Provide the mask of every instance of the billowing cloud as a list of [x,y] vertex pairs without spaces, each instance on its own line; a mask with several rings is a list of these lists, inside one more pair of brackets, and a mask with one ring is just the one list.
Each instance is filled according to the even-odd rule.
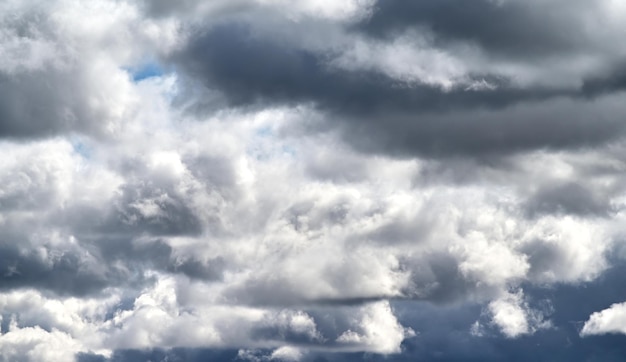
[[[595,44],[572,31],[552,31],[551,26],[581,24],[593,29],[598,28],[597,41],[619,34],[622,28],[616,19],[609,19],[613,5],[580,5],[569,12],[558,12],[559,23],[548,16],[559,4],[480,1],[465,12],[453,2],[422,1],[417,4],[392,1],[374,6],[371,15],[356,21],[356,28],[327,23],[319,19],[293,20],[268,16],[266,21],[255,21],[245,16],[231,16],[191,32],[185,45],[172,58],[189,76],[200,81],[230,105],[241,106],[309,104],[324,114],[322,121],[308,127],[337,130],[354,146],[367,152],[430,156],[502,154],[540,148],[565,149],[592,146],[610,141],[621,132],[621,101],[611,93],[620,91],[619,65],[624,55],[608,47],[599,56]],[[482,21],[489,13],[503,23],[505,31],[490,31],[485,24],[499,28],[498,23]],[[542,34],[536,42],[526,29],[533,23],[543,24],[532,29]],[[555,56],[543,50],[558,49],[553,42],[564,47]],[[531,59],[514,57],[515,51],[529,55]],[[276,34],[275,27],[289,30],[283,34]],[[568,57],[556,62],[556,56]],[[615,25],[605,31],[606,24]]]
[[581,331],[581,336],[590,336],[611,333],[622,334],[626,334],[626,311],[623,303],[611,305],[608,309],[593,313],[585,323]]
[[281,0],[203,1],[7,1],[0,5],[0,212],[0,360],[37,361],[241,360],[246,361],[329,361],[362,360],[383,354],[389,360],[441,359],[476,360],[596,358],[622,360],[626,352],[605,334],[625,333],[623,284],[625,216],[624,52],[618,45],[623,37],[626,9],[618,2],[482,0],[467,4],[455,0],[391,1],[358,0],[289,2]]

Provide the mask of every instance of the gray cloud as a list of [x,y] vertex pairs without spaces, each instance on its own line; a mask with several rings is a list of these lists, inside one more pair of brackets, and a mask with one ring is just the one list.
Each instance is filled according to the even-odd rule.
[[[14,2],[5,2],[0,22],[1,32],[0,47],[4,55],[0,67],[0,138],[17,140],[35,138],[39,139],[73,133],[81,133],[108,140],[123,128],[124,120],[134,112],[133,95],[127,72],[117,66],[118,62],[130,61],[135,55],[126,50],[127,40],[115,33],[102,34],[96,26],[90,35],[95,42],[85,41],[82,19],[65,17],[54,11],[62,6],[56,0],[44,3],[34,1]],[[118,14],[108,20],[120,28],[138,33],[133,42],[136,50],[149,48],[150,39],[143,34],[141,27]],[[92,18],[92,24],[100,23],[94,8],[83,7],[77,10]],[[109,46],[107,54],[101,54],[97,42]]]
[[420,84],[407,86],[382,74],[374,72],[335,70],[326,65],[332,54],[321,54],[257,35],[249,25],[235,22],[211,28],[192,37],[186,48],[175,57],[174,61],[182,65],[192,76],[204,81],[206,85],[222,91],[233,105],[248,105],[258,103],[319,103],[320,108],[343,114],[362,116],[373,113],[378,115],[396,109],[407,112],[425,113],[477,107],[501,108],[517,101],[547,98],[567,93],[563,91],[544,89],[527,90],[510,87],[507,80],[494,75],[475,74],[476,79],[487,79],[498,86],[498,91],[480,90],[470,91],[461,89],[444,92],[441,88]]
[[589,77],[583,82],[582,91],[585,96],[592,97],[613,92],[624,91],[626,88],[626,65],[620,64],[621,65],[611,67],[607,70],[603,71],[604,74]]
[[491,83],[494,88],[468,89],[461,86],[446,90],[437,86],[417,83],[408,85],[375,71],[337,69],[329,64],[337,54],[308,50],[284,41],[275,41],[243,23],[230,23],[213,27],[193,35],[185,48],[173,60],[190,76],[203,82],[207,87],[221,92],[231,106],[247,106],[311,104],[327,115],[328,123],[321,128],[339,129],[348,141],[359,150],[405,155],[445,156],[508,153],[544,148],[565,149],[597,145],[612,139],[621,133],[623,128],[618,116],[607,109],[619,106],[614,97],[585,101],[580,99],[619,90],[619,83],[589,80],[582,88],[575,89],[543,86],[520,87],[498,73],[470,75],[476,81],[482,80]]
[[[432,254],[422,260],[405,261],[406,266],[411,272],[411,281],[404,292],[410,299],[421,300],[425,300],[438,303],[447,304],[457,302],[465,298],[469,295],[476,294],[478,290],[482,287],[465,277],[459,267],[458,263],[452,256],[443,254]],[[483,289],[490,289],[487,285]]]
[[64,253],[56,250],[47,250],[54,255],[49,258],[43,257],[34,251],[23,251],[5,246],[1,248],[0,267],[0,289],[31,288],[45,289],[64,295],[84,295],[101,292],[105,287],[119,285],[125,274],[111,270],[103,270],[104,268],[98,266],[96,260],[87,260],[75,252],[69,251]]
[[608,216],[614,211],[610,203],[610,199],[601,194],[597,195],[589,188],[577,183],[567,183],[563,184],[551,185],[538,191],[528,199],[526,206],[526,211],[531,217],[540,214],[569,214],[581,216]]
[[[390,1],[140,1],[112,0],[36,2],[9,0],[0,3],[0,206],[0,360],[62,361],[238,359],[258,362],[274,360],[453,359],[539,359],[570,339],[574,350],[593,358],[593,340],[580,341],[578,328],[596,311],[594,333],[624,330],[616,316],[624,299],[610,268],[623,263],[624,207],[624,54],[618,46],[625,19],[616,2],[480,0],[470,5],[456,0]],[[568,361],[579,354],[567,351],[559,356]]]
[[592,45],[593,34],[589,34],[585,28],[576,25],[597,11],[596,5],[581,1],[552,1],[548,3],[513,1],[497,1],[483,0],[477,1],[468,6],[463,1],[457,0],[406,2],[401,0],[378,1],[372,15],[354,28],[376,36],[391,37],[409,27],[422,27],[432,31],[438,42],[470,42],[476,44],[495,56],[531,58],[551,56],[561,56],[565,53],[575,53],[583,47]]

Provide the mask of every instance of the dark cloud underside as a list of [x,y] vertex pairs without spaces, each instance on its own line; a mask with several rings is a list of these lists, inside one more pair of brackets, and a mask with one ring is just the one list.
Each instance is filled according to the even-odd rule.
[[232,106],[251,106],[312,104],[325,113],[328,120],[327,127],[341,129],[349,142],[364,150],[389,153],[437,156],[444,155],[477,155],[493,153],[508,153],[543,148],[573,148],[591,146],[605,142],[622,133],[623,124],[618,116],[604,110],[614,102],[609,99],[578,99],[586,95],[599,92],[603,85],[586,86],[583,90],[539,88],[519,88],[497,75],[475,75],[476,79],[491,79],[497,85],[495,89],[471,90],[460,88],[445,91],[439,87],[425,84],[406,84],[377,72],[332,68],[328,63],[333,54],[321,54],[267,38],[242,23],[216,26],[194,36],[188,45],[174,60],[190,76],[203,82],[207,87],[221,92]]
[[535,2],[478,0],[470,4],[461,0],[431,0],[415,1],[389,0],[376,3],[372,16],[358,24],[354,29],[376,36],[391,37],[411,27],[421,27],[432,31],[437,41],[444,43],[453,42],[469,42],[479,46],[495,56],[533,58],[557,56],[576,51],[589,44],[590,40],[584,28],[577,25],[577,21],[588,14],[576,12],[580,8],[585,8],[585,13],[594,13],[594,7],[583,1],[569,1]]

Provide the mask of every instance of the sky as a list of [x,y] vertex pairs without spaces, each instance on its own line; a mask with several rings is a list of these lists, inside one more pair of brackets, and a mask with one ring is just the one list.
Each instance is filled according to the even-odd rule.
[[626,3],[622,0],[179,0],[2,0],[0,8],[0,361],[153,362],[238,361],[242,362],[473,361],[621,361],[626,359],[626,52]]

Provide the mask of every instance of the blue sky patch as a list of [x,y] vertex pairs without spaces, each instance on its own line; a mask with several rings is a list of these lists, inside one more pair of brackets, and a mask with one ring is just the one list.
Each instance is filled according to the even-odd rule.
[[142,64],[136,67],[131,68],[127,70],[135,83],[146,79],[155,77],[159,77],[167,73],[159,63],[154,61],[150,61]]

